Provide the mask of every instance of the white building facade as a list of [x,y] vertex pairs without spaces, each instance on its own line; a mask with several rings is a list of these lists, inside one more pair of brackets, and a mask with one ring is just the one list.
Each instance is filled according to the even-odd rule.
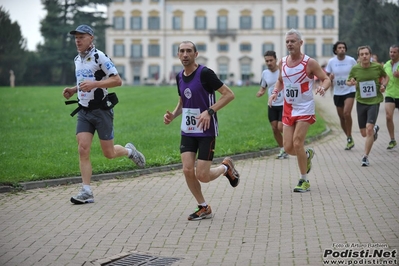
[[245,83],[258,82],[265,67],[263,54],[268,50],[274,50],[279,58],[287,54],[285,43],[285,33],[292,28],[299,30],[304,41],[303,52],[314,58],[321,64],[326,63],[333,56],[332,47],[338,39],[338,0],[179,0],[115,0],[108,7],[108,24],[114,26],[106,30],[106,53],[112,58],[126,85],[174,83],[176,74],[183,68],[177,57],[178,45],[183,41],[188,40],[195,43],[199,52],[197,63],[205,65],[215,71],[221,80],[231,83],[240,80]]

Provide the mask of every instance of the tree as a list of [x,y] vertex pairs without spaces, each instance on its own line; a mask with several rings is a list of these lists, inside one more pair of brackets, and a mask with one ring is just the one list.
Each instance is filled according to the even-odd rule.
[[74,82],[74,70],[73,59],[76,55],[76,49],[73,38],[68,34],[71,30],[76,28],[79,24],[86,24],[92,27],[96,34],[96,46],[105,44],[105,30],[106,26],[103,12],[97,11],[97,5],[109,4],[113,0],[94,0],[90,1],[84,0],[41,0],[47,12],[47,16],[41,21],[41,32],[44,39],[44,43],[38,46],[38,50],[41,56],[42,64],[49,66],[47,73],[48,80],[50,84],[70,84]]
[[9,14],[1,5],[0,8],[0,74],[0,86],[9,86],[10,83],[9,78],[9,74],[10,70],[13,70],[16,76],[16,85],[20,85],[23,76],[26,70],[25,61],[26,63],[26,40],[22,36],[20,27],[17,22],[11,22]]
[[348,53],[356,58],[357,58],[357,49],[359,46],[368,45],[372,48],[372,52],[378,55],[380,61],[384,62],[389,59],[389,47],[393,44],[399,42],[399,21],[397,18],[397,14],[399,14],[399,9],[398,5],[388,3],[384,0],[365,0],[361,1],[355,0],[339,0],[339,7],[340,16],[339,29],[339,39],[346,42],[348,46]]

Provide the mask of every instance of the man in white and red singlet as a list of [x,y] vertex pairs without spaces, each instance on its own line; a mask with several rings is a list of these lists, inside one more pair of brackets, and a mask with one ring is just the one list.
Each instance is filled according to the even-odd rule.
[[291,155],[296,155],[300,172],[299,184],[294,188],[294,192],[305,192],[309,190],[310,184],[307,175],[310,171],[312,165],[311,161],[315,153],[311,147],[305,150],[304,143],[309,126],[316,121],[315,114],[315,105],[312,89],[315,75],[321,81],[319,86],[316,89],[316,94],[324,95],[326,90],[330,87],[331,82],[327,75],[315,60],[306,55],[301,53],[301,48],[303,41],[300,33],[296,29],[291,29],[286,34],[286,45],[289,55],[282,58],[279,64],[280,74],[273,93],[269,99],[269,105],[276,100],[278,94],[283,90],[284,99],[283,112],[283,143],[285,151]]

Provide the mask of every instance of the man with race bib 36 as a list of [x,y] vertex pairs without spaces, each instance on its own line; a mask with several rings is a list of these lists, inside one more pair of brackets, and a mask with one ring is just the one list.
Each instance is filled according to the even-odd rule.
[[361,166],[369,166],[369,162],[368,158],[374,142],[378,136],[379,127],[376,123],[378,116],[380,105],[384,98],[383,93],[389,80],[389,78],[386,73],[381,64],[370,61],[372,53],[370,46],[360,46],[358,49],[358,57],[360,62],[353,67],[350,72],[346,84],[349,86],[356,86],[357,115],[361,136],[366,138],[364,150],[364,154],[361,160]]
[[[211,168],[215,147],[216,137],[218,134],[218,122],[216,113],[235,98],[234,94],[229,87],[222,82],[211,69],[196,63],[198,52],[194,43],[190,41],[184,41],[179,46],[178,51],[178,56],[184,68],[176,77],[179,99],[176,107],[172,112],[168,111],[164,114],[164,124],[170,124],[177,116],[182,115],[181,126],[181,135],[180,150],[184,174],[186,182],[198,205],[194,212],[188,216],[188,220],[192,221],[211,218],[212,214],[211,206],[206,202],[202,192],[200,182],[207,183],[216,179],[221,175],[225,175],[233,188],[239,184],[239,175],[234,166],[232,159],[228,157],[224,159],[221,165]],[[221,96],[216,102],[215,91],[220,92]],[[197,153],[197,164],[195,165]]]

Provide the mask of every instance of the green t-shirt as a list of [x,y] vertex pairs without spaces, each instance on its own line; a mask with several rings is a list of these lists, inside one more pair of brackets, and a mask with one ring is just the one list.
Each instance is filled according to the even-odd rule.
[[[389,60],[389,61],[385,63],[384,68],[385,71],[389,77],[389,82],[386,89],[386,94],[385,92],[386,97],[391,97],[395,99],[399,99],[399,78],[393,76],[393,71],[392,60]],[[394,70],[399,71],[399,63],[397,63],[393,65],[397,68]]]
[[353,78],[355,78],[357,82],[356,89],[356,100],[360,103],[368,105],[372,105],[377,104],[383,102],[384,97],[380,90],[380,78],[387,75],[383,68],[379,63],[371,62],[369,68],[363,68],[360,64],[356,64],[351,70],[348,77],[348,81]]

